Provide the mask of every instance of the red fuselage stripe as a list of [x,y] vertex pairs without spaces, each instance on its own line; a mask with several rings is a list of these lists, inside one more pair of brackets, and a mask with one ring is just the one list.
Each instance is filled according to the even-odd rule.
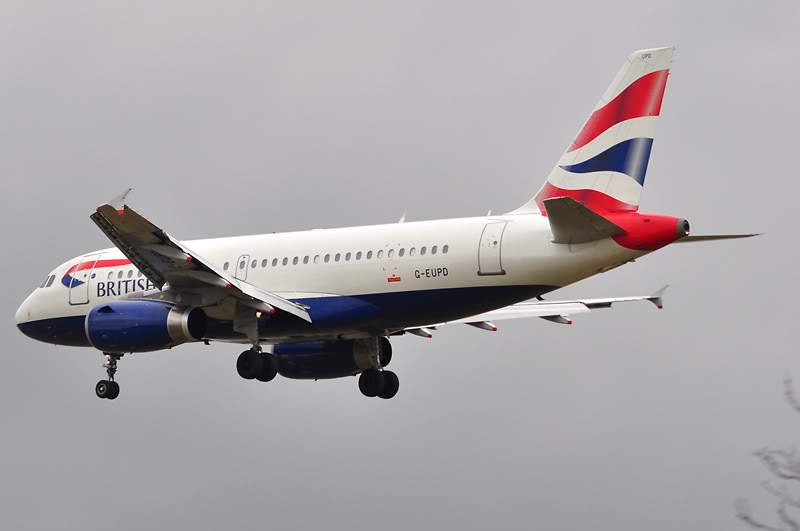
[[130,260],[124,259],[106,259],[108,260],[86,261],[71,267],[67,272],[68,275],[74,272],[89,269],[93,269],[108,267],[113,267],[127,265],[131,264]]

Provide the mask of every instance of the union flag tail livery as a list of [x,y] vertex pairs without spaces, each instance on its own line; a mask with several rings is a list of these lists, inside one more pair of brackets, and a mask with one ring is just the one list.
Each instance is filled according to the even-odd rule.
[[[536,317],[555,323],[572,324],[572,316],[633,301],[649,301],[661,309],[663,289],[645,296],[543,301],[542,296],[591,276],[622,266],[673,243],[746,237],[751,235],[689,235],[689,222],[676,216],[640,213],[638,207],[673,50],[662,48],[633,52],[535,197],[519,210],[508,214],[413,222],[369,226],[185,241],[176,239],[126,204],[127,192],[96,209],[89,217],[115,246],[79,255],[53,269],[16,311],[16,325],[27,336],[50,344],[89,347],[105,354],[107,378],[96,383],[96,396],[112,400],[118,398],[117,363],[125,353],[161,351],[186,343],[221,342],[248,345],[236,360],[236,370],[243,379],[267,382],[276,377],[311,380],[359,375],[358,388],[366,397],[394,398],[400,386],[396,373],[385,369],[392,359],[392,340],[406,334],[430,339],[440,326],[465,324],[479,330],[497,331],[496,321]],[[185,210],[176,196],[175,211]]]
[[556,197],[570,197],[597,212],[633,212],[638,210],[642,190],[673,53],[673,47],[638,50],[631,54],[600,99],[587,120],[560,159],[535,197],[514,213],[526,213],[538,211],[546,215],[542,201]]

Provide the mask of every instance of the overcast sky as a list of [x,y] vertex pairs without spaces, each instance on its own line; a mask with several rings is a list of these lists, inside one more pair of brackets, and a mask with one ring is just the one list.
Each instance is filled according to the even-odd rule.
[[[0,527],[7,529],[499,529],[737,529],[731,502],[743,496],[752,498],[757,512],[769,515],[773,506],[758,484],[767,477],[750,454],[756,448],[797,443],[800,421],[782,401],[782,378],[790,372],[800,381],[797,346],[797,166],[799,2],[514,2],[418,1],[386,2],[4,1],[0,5],[0,163],[5,289],[0,327]],[[558,292],[560,298],[644,294],[671,282],[663,312],[643,302],[578,317],[570,328],[539,320],[503,323],[496,335],[465,326],[440,330],[431,341],[408,336],[393,341],[400,393],[391,401],[365,399],[354,380],[245,382],[235,374],[236,345],[184,346],[168,352],[127,356],[120,362],[121,395],[114,403],[97,399],[92,387],[105,373],[97,350],[47,346],[24,337],[13,324],[16,307],[53,267],[74,256],[110,245],[88,218],[94,207],[132,185],[131,204],[173,235],[184,239],[396,221],[406,211],[410,221],[510,211],[534,194],[631,50],[677,45],[642,201],[642,210],[687,217],[695,233],[759,231],[768,234],[755,240],[676,246]]]

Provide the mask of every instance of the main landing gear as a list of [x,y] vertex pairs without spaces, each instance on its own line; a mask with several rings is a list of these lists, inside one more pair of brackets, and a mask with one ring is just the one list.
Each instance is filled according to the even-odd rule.
[[359,389],[364,396],[371,397],[379,397],[383,399],[389,399],[394,397],[397,393],[399,389],[399,380],[396,373],[384,369],[390,363],[392,356],[392,350],[391,345],[388,339],[384,337],[378,338],[376,357],[375,355],[374,362],[378,368],[369,368],[362,372],[359,378]]
[[255,347],[241,353],[237,360],[237,372],[242,378],[250,380],[255,379],[262,382],[268,382],[275,378],[278,372],[278,362],[274,355],[270,353],[261,351],[260,347]]
[[359,380],[359,388],[363,395],[370,397],[379,397],[383,399],[389,399],[394,397],[397,393],[399,389],[399,380],[397,376],[394,372],[386,370],[379,370],[374,368],[370,368],[361,373]]
[[108,380],[102,380],[97,383],[95,389],[96,393],[99,398],[114,400],[118,397],[120,391],[120,387],[118,383],[114,381],[114,376],[117,370],[117,362],[122,356],[122,354],[106,353],[106,361],[104,364],[108,376]]

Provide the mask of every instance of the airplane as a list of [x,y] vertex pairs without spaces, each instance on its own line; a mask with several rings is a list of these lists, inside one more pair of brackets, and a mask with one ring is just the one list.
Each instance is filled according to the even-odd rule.
[[236,368],[241,378],[269,382],[278,374],[292,379],[321,379],[357,376],[362,395],[390,399],[399,391],[398,375],[386,369],[392,358],[391,338],[406,334],[430,338],[440,326],[461,324],[496,332],[498,320],[538,317],[556,323],[571,324],[571,316],[629,301],[650,301],[661,309],[663,290],[647,296],[558,301],[544,300],[542,296],[578,281],[614,269],[673,243],[752,237],[756,234],[691,235],[688,221],[677,216],[639,213],[640,198],[673,54],[673,47],[638,50],[629,56],[537,193],[518,209],[502,215],[410,222],[368,226],[184,241],[174,238],[126,204],[127,192],[100,206],[89,216],[115,247],[82,254],[56,267],[19,307],[15,317],[18,328],[30,338],[57,345],[91,347],[104,353],[107,377],[94,386],[98,398],[118,398],[117,363],[124,354],[157,351],[188,343],[230,342],[250,346],[237,357]]

